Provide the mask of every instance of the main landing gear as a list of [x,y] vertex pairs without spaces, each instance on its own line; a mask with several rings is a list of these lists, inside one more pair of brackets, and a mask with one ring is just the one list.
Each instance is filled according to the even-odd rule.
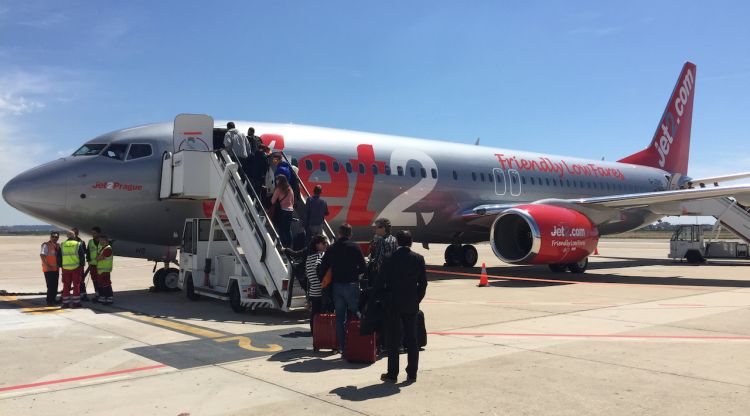
[[472,245],[463,245],[455,243],[447,246],[445,252],[445,265],[451,267],[459,266],[468,267],[473,267],[478,262],[478,254],[476,248]]
[[549,264],[548,266],[552,272],[564,272],[568,270],[572,273],[583,273],[586,271],[588,264],[588,257],[585,258],[576,263],[560,264]]
[[156,270],[156,263],[154,269],[155,271],[153,275],[153,284],[155,291],[174,291],[178,290],[179,269],[169,267],[169,262],[165,263],[163,268]]

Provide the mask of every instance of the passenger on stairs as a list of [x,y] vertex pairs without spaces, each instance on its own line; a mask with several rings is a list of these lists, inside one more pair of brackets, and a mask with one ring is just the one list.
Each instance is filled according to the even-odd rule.
[[294,208],[294,194],[290,187],[286,178],[283,174],[276,177],[276,187],[271,199],[271,203],[274,208],[275,213],[274,218],[274,224],[278,232],[283,247],[290,247],[292,242],[291,226]]

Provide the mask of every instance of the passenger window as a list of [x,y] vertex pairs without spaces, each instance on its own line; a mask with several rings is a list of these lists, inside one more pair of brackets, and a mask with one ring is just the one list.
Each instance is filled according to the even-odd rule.
[[147,157],[152,155],[152,150],[150,144],[131,144],[130,148],[128,153],[127,160],[132,160]]
[[107,144],[85,144],[73,153],[73,156],[83,156],[98,155]]
[[321,160],[319,164],[319,167],[322,172],[325,172],[327,169],[327,165],[325,161]]
[[413,167],[409,167],[409,169],[411,177],[415,177],[416,176],[416,172],[414,167],[412,166]]
[[517,179],[515,175],[511,175],[511,179],[513,184],[516,184],[517,183]]
[[483,183],[485,181],[485,177],[484,173],[480,173],[480,179]]
[[102,155],[112,159],[119,160],[124,160],[125,155],[128,145],[126,144],[112,144],[106,148]]
[[426,172],[425,168],[420,168],[420,174],[422,178],[426,178]]
[[531,184],[534,185],[535,185],[535,179],[532,177],[530,177]]
[[378,175],[378,167],[374,164],[370,167],[372,167],[372,171],[373,175]]
[[502,183],[503,181],[503,179],[504,175],[497,174],[496,177],[497,182]]
[[568,178],[566,181],[566,186],[569,187],[571,186],[570,181]]
[[313,169],[313,165],[311,160],[310,159],[306,159],[305,162],[305,166],[308,171],[312,171]]
[[477,180],[476,173],[474,172],[472,172],[472,180],[475,181]]
[[554,186],[557,186],[556,178],[555,180],[553,177],[552,182]]
[[350,162],[346,162],[345,166],[347,173],[352,173],[352,166]]
[[550,186],[550,183],[549,178],[545,178],[546,184],[548,186]]
[[391,169],[389,165],[385,165],[385,174],[390,176],[391,174]]
[[397,175],[400,176],[404,176],[404,171],[402,166],[398,166],[397,169]]
[[492,183],[493,181],[494,183],[494,175],[493,175],[490,173],[487,174],[488,181]]
[[340,170],[340,166],[338,162],[337,161],[333,161],[332,166],[334,172],[339,172]]
[[363,163],[359,163],[359,173],[363,175],[365,174],[365,165]]
[[522,176],[521,179],[522,184],[526,184],[526,181],[525,176]]
[[452,175],[454,180],[458,180],[458,176],[457,171],[454,170],[452,173]]

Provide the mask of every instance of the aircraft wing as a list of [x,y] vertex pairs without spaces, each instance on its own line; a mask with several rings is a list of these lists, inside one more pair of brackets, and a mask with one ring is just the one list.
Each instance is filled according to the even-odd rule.
[[[682,189],[634,194],[629,194],[573,199],[545,199],[532,202],[534,204],[544,204],[562,206],[578,211],[586,215],[597,225],[618,220],[620,212],[632,209],[645,209],[659,215],[683,215],[687,213],[682,203],[695,200],[726,197],[734,197],[741,205],[750,205],[750,185],[738,185],[734,186],[702,188]],[[466,221],[475,225],[489,225],[496,215],[518,204],[484,204],[462,212],[461,217]]]
[[713,177],[690,179],[686,184],[688,188],[699,187],[703,188],[709,185],[718,186],[719,183],[724,182],[747,178],[750,177],[750,172],[746,172],[742,173],[739,173],[728,175]]

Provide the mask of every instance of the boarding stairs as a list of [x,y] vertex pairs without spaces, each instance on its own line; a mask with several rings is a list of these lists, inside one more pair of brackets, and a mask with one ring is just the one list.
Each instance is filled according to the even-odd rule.
[[717,219],[717,223],[716,227],[721,226],[731,231],[744,240],[750,243],[750,214],[747,208],[737,202],[734,198],[728,197],[703,199],[687,201],[682,202],[683,214],[696,215],[712,216]]
[[[241,289],[242,305],[253,309],[260,306],[289,311],[303,308],[306,300],[304,290],[295,284],[292,262],[284,252],[277,232],[257,193],[246,176],[226,150],[214,151],[183,150],[173,154],[166,152],[163,158],[162,188],[160,198],[165,199],[182,199],[215,200],[211,221],[210,239],[214,239],[214,229],[220,229],[226,239],[235,243],[230,245],[235,258],[242,268],[243,281],[251,281]],[[226,293],[228,298],[229,288],[220,286],[228,282],[194,287],[196,293],[217,294]],[[302,182],[298,180],[302,197],[297,206],[303,210],[306,199],[310,194]],[[331,240],[335,237],[329,225],[326,221],[323,228],[325,235]],[[256,286],[255,290],[249,290],[249,286]],[[207,271],[213,265],[206,264]]]

